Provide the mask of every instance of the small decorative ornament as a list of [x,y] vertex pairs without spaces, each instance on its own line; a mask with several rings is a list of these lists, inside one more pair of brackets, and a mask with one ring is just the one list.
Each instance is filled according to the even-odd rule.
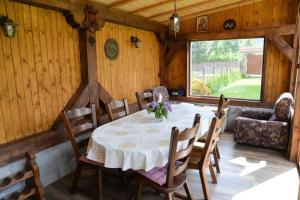
[[236,24],[236,23],[233,19],[229,19],[225,21],[223,25],[224,30],[231,30],[235,28]]
[[163,101],[162,95],[160,94],[157,100],[152,102],[152,105],[147,109],[148,113],[153,113],[155,114],[155,118],[161,121],[165,118],[169,117],[168,116],[168,112],[170,112],[172,111],[171,104],[169,101]]
[[170,29],[174,34],[175,38],[177,36],[175,35],[179,32],[180,28],[181,20],[179,16],[176,12],[176,0],[174,0],[174,12],[170,18],[169,17],[170,25]]
[[106,56],[111,60],[114,60],[118,58],[119,52],[119,46],[116,40],[111,38],[109,38],[105,43],[105,48],[104,46]]
[[15,36],[16,30],[16,28],[17,24],[12,21],[12,20],[8,18],[8,16],[1,15],[0,18],[0,24],[3,28],[3,29],[5,32],[7,37],[11,38]]
[[85,20],[83,24],[85,28],[87,28],[90,32],[94,32],[98,30],[100,30],[103,25],[103,23],[99,23],[97,19],[97,15],[98,11],[92,6],[87,5],[85,9],[84,8],[85,16]]

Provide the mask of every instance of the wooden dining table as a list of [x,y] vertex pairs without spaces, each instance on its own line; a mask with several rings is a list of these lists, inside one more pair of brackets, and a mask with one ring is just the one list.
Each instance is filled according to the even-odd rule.
[[[177,127],[180,131],[192,127],[195,114],[199,113],[201,117],[200,127],[196,137],[199,138],[206,133],[209,129],[212,118],[215,116],[214,112],[204,107],[197,106],[193,104],[183,103],[172,104],[172,112],[168,112],[168,118],[161,121],[156,119],[155,118],[153,113],[149,113],[145,110],[140,111],[125,117],[106,124],[99,127],[94,130],[91,135],[87,151],[87,158],[94,161],[104,163],[105,168],[119,168],[124,171],[129,169],[138,170],[142,169],[146,171],[150,170],[155,167],[162,167],[166,165],[168,161],[169,148],[171,136],[171,131],[172,127]],[[187,144],[181,143],[178,147],[177,151],[184,148]]]

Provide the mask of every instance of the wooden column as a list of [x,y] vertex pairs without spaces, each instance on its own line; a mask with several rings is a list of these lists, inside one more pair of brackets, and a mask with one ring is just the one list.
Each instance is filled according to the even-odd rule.
[[295,112],[291,128],[291,133],[289,149],[289,159],[293,161],[295,161],[299,160],[299,151],[300,145],[299,147],[300,139],[300,82],[299,63],[300,33],[300,26],[299,19],[300,21],[299,5],[298,7],[297,22],[296,26],[296,30],[294,38],[294,49],[292,57],[291,81],[290,90],[294,93],[295,103]]
[[99,110],[99,103],[98,82],[97,65],[96,44],[96,34],[85,29],[80,29],[79,31],[80,47],[80,54],[82,70],[81,75],[82,73],[82,82],[88,84],[89,96],[90,105],[91,104],[95,104],[96,106],[96,110]]

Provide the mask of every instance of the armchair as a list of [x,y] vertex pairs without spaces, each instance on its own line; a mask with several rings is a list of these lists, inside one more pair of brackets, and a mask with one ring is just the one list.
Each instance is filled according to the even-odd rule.
[[244,109],[239,117],[235,119],[234,140],[238,143],[242,143],[265,147],[276,149],[285,150],[287,146],[289,138],[289,123],[291,118],[293,114],[294,104],[293,96],[289,93],[283,93],[278,99],[275,104],[274,110],[264,109]]

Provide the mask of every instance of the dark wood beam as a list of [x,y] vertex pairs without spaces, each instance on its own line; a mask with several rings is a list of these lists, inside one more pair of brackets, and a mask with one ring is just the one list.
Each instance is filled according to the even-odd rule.
[[176,56],[180,51],[186,48],[186,42],[181,42],[177,43],[174,43],[169,49],[166,55],[165,56],[165,66],[168,66],[171,62]]
[[279,49],[281,53],[285,55],[291,62],[292,60],[293,52],[293,48],[282,38],[283,37],[277,34],[273,35],[275,34],[269,34],[271,35],[267,35],[267,38]]
[[73,14],[76,21],[80,22],[84,22],[84,13],[83,11],[87,4],[92,5],[99,11],[97,16],[103,20],[119,24],[121,24],[137,28],[154,32],[160,32],[164,33],[168,31],[168,27],[167,26],[152,20],[150,20],[144,17],[140,16],[133,15],[127,12],[119,10],[120,9],[111,8],[101,3],[87,1],[85,0],[77,0],[73,2],[67,1],[68,0],[63,1],[59,0],[13,0],[14,1],[27,4],[45,8],[50,9],[57,10],[62,12],[69,11]]
[[264,37],[268,35],[276,34],[281,35],[292,35],[295,33],[295,29],[296,25],[292,24],[294,25],[286,25],[275,27],[259,27],[248,29],[240,30],[226,31],[218,32],[198,33],[179,34],[176,39],[179,41],[194,41],[199,40],[199,41],[203,40],[218,39],[227,39],[238,38],[259,37]]

